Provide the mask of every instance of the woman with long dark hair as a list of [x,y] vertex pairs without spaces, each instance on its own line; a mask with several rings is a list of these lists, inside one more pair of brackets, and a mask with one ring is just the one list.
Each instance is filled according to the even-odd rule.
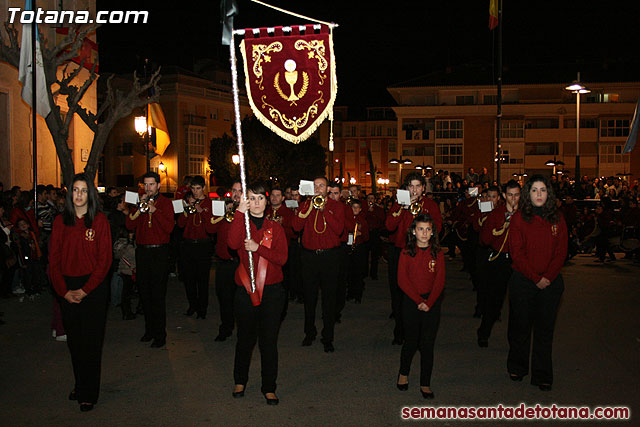
[[[268,405],[276,405],[280,402],[275,393],[278,368],[278,355],[277,342],[282,313],[287,295],[283,285],[283,277],[282,266],[286,263],[288,252],[287,240],[283,227],[277,222],[266,218],[267,197],[266,188],[258,183],[247,187],[247,197],[240,201],[228,234],[228,247],[237,251],[240,262],[235,274],[235,283],[243,288],[234,293],[234,312],[237,322],[237,341],[235,353],[234,370],[235,389],[232,394],[234,398],[243,397],[248,379],[249,368],[253,349],[257,341],[260,349],[262,380],[261,390]],[[256,292],[251,293],[249,267],[249,253],[253,258]],[[245,239],[245,215],[249,215],[250,223],[251,239]]]
[[67,334],[67,344],[70,351],[75,379],[75,386],[69,396],[69,400],[77,400],[83,413],[93,409],[99,394],[102,349],[108,301],[108,286],[105,282],[105,278],[110,268],[112,260],[112,251],[110,227],[106,216],[98,210],[98,195],[93,182],[83,172],[74,176],[70,189],[67,194],[63,213],[55,218],[50,243],[50,276],[61,307],[63,324]]
[[404,331],[404,341],[401,353],[400,367],[397,384],[398,389],[402,391],[408,390],[408,378],[413,356],[419,349],[421,356],[420,390],[424,399],[434,399],[434,394],[430,388],[433,365],[434,346],[440,320],[441,303],[445,280],[445,266],[444,255],[440,248],[437,231],[432,217],[427,214],[418,214],[407,231],[405,250],[401,251],[398,267],[398,284],[404,294],[402,304],[402,316]]
[[[509,282],[509,297],[510,301],[508,335],[510,348],[507,363],[507,368],[512,381],[521,381],[529,372],[529,359],[531,351],[531,384],[538,386],[543,392],[551,390],[553,380],[552,367],[552,343],[556,316],[564,286],[560,271],[566,259],[568,241],[566,223],[557,208],[554,192],[546,178],[540,175],[534,175],[524,186],[519,203],[518,211],[512,217],[510,226],[509,251],[511,255],[513,272]],[[531,337],[533,329],[533,346],[531,346]]]

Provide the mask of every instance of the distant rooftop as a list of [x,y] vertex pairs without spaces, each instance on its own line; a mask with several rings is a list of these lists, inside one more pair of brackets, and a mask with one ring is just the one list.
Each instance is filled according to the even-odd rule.
[[[589,83],[600,82],[640,82],[640,62],[619,61],[596,64],[562,64],[558,63],[503,65],[503,85],[532,84],[564,84],[569,83],[576,79],[577,72],[581,72],[581,81]],[[389,89],[396,88],[446,86],[480,86],[497,84],[497,69],[489,63],[476,62],[452,67],[391,85]]]

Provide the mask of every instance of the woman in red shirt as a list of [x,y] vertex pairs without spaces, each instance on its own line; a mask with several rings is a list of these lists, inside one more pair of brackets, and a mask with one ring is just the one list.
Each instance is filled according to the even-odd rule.
[[434,399],[434,394],[430,387],[433,360],[434,344],[440,321],[441,297],[445,280],[445,269],[444,256],[439,244],[438,236],[432,216],[420,213],[413,221],[407,232],[406,245],[400,256],[398,267],[398,285],[404,293],[402,304],[402,315],[405,339],[401,352],[401,360],[397,386],[400,391],[408,390],[408,377],[413,356],[419,349],[421,356],[420,388],[422,396],[426,399]]
[[509,242],[509,252],[512,258],[513,273],[509,282],[509,295],[510,305],[509,314],[508,337],[510,348],[507,363],[508,372],[512,381],[521,381],[529,372],[529,361],[531,346],[531,334],[533,329],[533,345],[531,361],[531,384],[536,385],[543,391],[551,390],[553,380],[551,355],[554,328],[557,311],[564,288],[563,277],[559,274],[566,258],[568,241],[566,224],[557,207],[554,193],[546,178],[540,175],[534,175],[524,186],[517,211],[511,219]]
[[[283,228],[278,222],[267,219],[265,213],[267,202],[266,188],[262,185],[256,184],[247,187],[247,198],[243,198],[239,204],[228,234],[228,247],[237,251],[240,261],[235,277],[236,284],[244,288],[235,293],[234,302],[234,311],[238,327],[234,366],[235,389],[232,394],[236,398],[244,396],[253,349],[257,340],[260,350],[261,357],[262,383],[261,390],[268,405],[276,405],[280,402],[275,393],[278,365],[277,341],[281,317],[286,297],[286,292],[283,286],[283,277],[282,266],[286,263],[288,252],[287,239]],[[256,293],[250,294],[249,252],[253,258],[255,277]],[[251,239],[245,239],[245,214],[249,214]]]
[[105,279],[112,262],[112,251],[110,227],[106,216],[98,210],[98,196],[94,184],[85,174],[81,173],[74,176],[70,190],[67,194],[64,212],[55,219],[50,240],[49,260],[50,264],[50,277],[61,307],[63,324],[67,334],[67,344],[71,354],[76,385],[69,395],[69,400],[77,400],[83,412],[92,410],[99,396],[101,362],[109,289]]

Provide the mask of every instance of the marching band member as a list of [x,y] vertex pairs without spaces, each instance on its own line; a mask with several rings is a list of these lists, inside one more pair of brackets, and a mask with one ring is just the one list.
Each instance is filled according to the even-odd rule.
[[349,249],[347,246],[348,234],[349,232],[346,226],[346,218],[353,215],[350,203],[353,199],[347,191],[347,198],[342,197],[341,185],[337,182],[333,181],[328,184],[328,197],[337,202],[344,208],[345,226],[340,237],[340,247],[337,267],[338,271],[338,279],[336,287],[336,323],[341,323],[341,316],[346,302],[346,298],[348,274],[348,263]]
[[333,352],[336,300],[338,273],[337,269],[326,267],[338,265],[339,257],[340,236],[344,227],[344,210],[343,205],[327,197],[327,190],[328,180],[324,177],[314,178],[314,197],[303,203],[293,221],[293,228],[297,231],[302,231],[302,266],[305,314],[305,336],[302,346],[310,346],[315,339],[317,332],[315,325],[315,314],[319,290],[322,290],[322,316],[323,320],[322,339],[325,352]]
[[[241,261],[235,273],[235,284],[245,289],[240,289],[235,293],[234,310],[238,325],[238,340],[236,346],[234,368],[235,387],[232,397],[243,397],[246,386],[253,349],[257,341],[260,349],[262,380],[261,390],[268,405],[276,405],[280,402],[275,393],[278,363],[277,339],[281,321],[281,315],[287,296],[284,288],[282,267],[287,259],[287,237],[280,223],[264,215],[267,203],[266,188],[259,183],[247,187],[247,198],[240,201],[232,222],[228,236],[229,248],[237,250]],[[249,253],[253,258],[256,292],[251,294],[249,264]],[[244,215],[249,215],[251,239],[246,239]]]
[[[392,312],[395,320],[394,337],[392,344],[400,345],[404,340],[401,315],[402,303],[402,295],[397,282],[399,256],[406,243],[406,233],[413,221],[414,215],[407,206],[403,207],[396,201],[387,214],[385,221],[385,226],[389,232],[394,232],[391,240],[393,244],[388,250],[389,272],[389,281],[392,303]],[[442,229],[442,219],[439,207],[433,200],[423,196],[425,184],[424,177],[419,173],[414,172],[407,176],[405,182],[410,195],[410,201],[417,214],[424,213],[428,214],[432,217],[437,233]]]
[[[485,266],[491,249],[480,241],[480,235],[483,225],[491,211],[497,205],[500,200],[500,193],[498,187],[492,187],[483,189],[478,203],[471,216],[473,233],[475,237],[474,258],[471,278],[473,284],[473,288],[476,292],[476,304],[474,312],[474,317],[480,318],[481,316],[485,301],[486,293],[483,287],[481,272]],[[481,203],[491,202],[491,210],[483,212],[481,209]]]
[[[563,280],[560,271],[565,261],[567,252],[567,231],[564,219],[557,209],[554,193],[546,178],[540,175],[535,175],[525,184],[519,203],[519,210],[511,217],[509,244],[509,249],[512,260],[513,273],[509,281],[509,294],[510,302],[508,335],[510,348],[507,363],[508,372],[512,381],[521,381],[529,372],[529,357],[531,351],[531,383],[544,391],[550,391],[553,383],[552,362],[552,342],[557,311],[564,288]],[[531,350],[531,336],[533,328],[533,347]]]
[[193,176],[191,182],[192,201],[188,202],[183,213],[178,216],[178,226],[184,230],[180,253],[182,264],[185,268],[183,272],[185,288],[189,305],[185,315],[190,316],[197,311],[197,318],[205,319],[208,306],[209,275],[211,266],[211,240],[207,232],[207,226],[210,222],[212,213],[211,201],[204,193],[205,182],[203,176]]
[[369,238],[369,230],[365,214],[362,210],[362,202],[358,199],[353,199],[350,206],[351,212],[345,218],[345,230],[347,230],[350,242],[347,260],[347,301],[353,300],[357,304],[361,303],[364,286],[363,273],[365,270],[362,266],[366,264],[367,245]]
[[109,289],[105,278],[111,266],[112,254],[110,227],[106,216],[98,211],[99,203],[97,192],[92,181],[83,174],[76,174],[73,179],[71,189],[67,194],[64,212],[55,218],[50,243],[50,277],[60,303],[62,318],[67,337],[67,344],[70,351],[75,379],[75,386],[69,396],[69,400],[77,400],[83,413],[93,408],[99,396],[102,348],[105,328]]
[[401,352],[401,360],[397,386],[400,391],[408,390],[408,379],[412,359],[416,351],[420,350],[421,360],[420,387],[423,398],[432,400],[435,396],[430,387],[433,362],[434,344],[440,321],[441,303],[445,280],[445,268],[444,255],[440,248],[434,220],[428,214],[418,214],[411,224],[406,235],[406,244],[400,256],[398,267],[398,284],[403,293],[402,308],[402,318],[404,326],[404,342]]
[[480,286],[478,291],[481,295],[482,307],[482,321],[477,333],[477,342],[480,347],[487,347],[492,328],[499,317],[506,292],[508,282],[512,274],[511,263],[511,258],[509,254],[509,231],[510,221],[513,215],[517,211],[521,190],[519,183],[513,179],[506,184],[503,195],[505,203],[500,203],[491,212],[486,219],[480,233],[480,242],[489,248],[490,252],[479,266]]
[[166,296],[169,260],[169,247],[170,235],[174,227],[174,211],[171,201],[159,193],[160,177],[156,172],[147,172],[143,177],[144,193],[138,206],[131,213],[128,205],[123,211],[126,217],[126,227],[130,230],[135,230],[136,240],[136,279],[142,302],[145,320],[145,332],[141,339],[142,343],[153,340],[151,347],[159,348],[164,346],[166,342]]
[[222,342],[232,335],[235,321],[234,320],[233,304],[237,286],[235,284],[234,275],[239,263],[237,252],[228,246],[228,236],[231,224],[235,216],[235,209],[241,201],[242,195],[242,188],[240,180],[235,180],[231,188],[231,195],[232,203],[228,204],[225,216],[219,217],[212,216],[208,226],[208,232],[211,234],[217,234],[217,239],[215,247],[215,253],[218,259],[216,268],[215,279],[216,294],[219,302],[221,321],[218,334],[214,341]]
[[378,262],[382,252],[382,243],[380,239],[381,232],[384,228],[385,216],[385,212],[383,208],[376,203],[375,194],[372,193],[367,195],[367,204],[365,212],[365,216],[369,231],[368,257],[370,262],[368,272],[372,280],[378,280]]

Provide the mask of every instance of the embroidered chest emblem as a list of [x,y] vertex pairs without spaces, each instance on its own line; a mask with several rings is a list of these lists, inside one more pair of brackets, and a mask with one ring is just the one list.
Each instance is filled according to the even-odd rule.
[[558,226],[555,224],[551,226],[552,237],[553,235],[554,237],[558,236]]
[[434,273],[435,273],[436,261],[434,260],[430,260],[428,264],[428,268],[429,272]]
[[85,232],[85,240],[90,241],[94,241],[95,235],[95,230],[91,229],[87,229]]

